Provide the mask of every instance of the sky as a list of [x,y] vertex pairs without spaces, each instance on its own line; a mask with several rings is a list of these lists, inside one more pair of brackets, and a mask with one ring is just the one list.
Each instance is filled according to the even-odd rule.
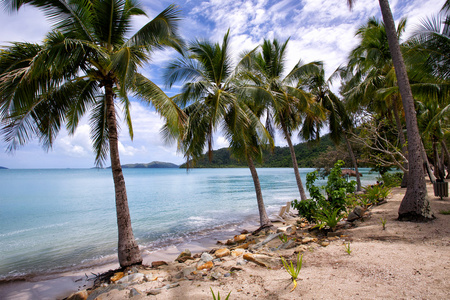
[[[203,1],[191,0],[178,1],[140,0],[149,18],[137,17],[133,22],[133,30],[137,30],[171,4],[178,5],[182,18],[179,26],[181,36],[187,41],[198,39],[206,39],[219,43],[228,29],[230,29],[231,46],[236,56],[242,51],[254,49],[265,39],[277,39],[283,41],[290,38],[288,45],[287,70],[291,69],[300,59],[305,63],[318,60],[324,61],[326,72],[329,76],[339,65],[345,65],[348,53],[359,43],[354,32],[372,16],[382,19],[377,0],[357,0],[351,12],[348,8],[346,0],[207,0]],[[74,135],[68,135],[65,129],[61,130],[51,150],[45,152],[36,138],[12,153],[6,151],[6,145],[0,135],[0,166],[19,169],[38,168],[93,168],[95,157],[89,135],[90,130],[86,116],[80,123]],[[164,122],[152,107],[133,99],[131,111],[134,133],[134,140],[130,139],[125,125],[122,121],[119,142],[119,149],[122,164],[162,161],[180,164],[184,162],[183,154],[177,152],[176,145],[166,145],[160,133],[160,129]],[[0,12],[0,43],[2,47],[13,41],[41,42],[46,32],[50,31],[51,25],[39,10],[24,6],[18,13]],[[425,18],[438,13],[445,0],[391,0],[390,4],[396,21],[403,17],[408,19],[405,38],[411,35],[417,25]],[[170,97],[177,92],[177,84],[171,89],[166,88],[162,79],[162,72],[169,62],[178,56],[174,51],[164,50],[152,54],[152,61],[141,70],[143,74],[159,85]],[[228,146],[226,139],[217,131],[214,137],[214,149]],[[275,140],[278,146],[288,145],[278,133]],[[302,142],[294,134],[293,139],[294,143]],[[111,165],[108,160],[104,166]]]

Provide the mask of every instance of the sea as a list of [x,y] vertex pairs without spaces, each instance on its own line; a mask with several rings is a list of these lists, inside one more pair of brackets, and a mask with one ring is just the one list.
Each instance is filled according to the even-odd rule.
[[[31,277],[40,274],[60,272],[100,263],[117,262],[117,230],[113,181],[110,169],[8,169],[0,171],[0,281]],[[249,169],[243,168],[217,169],[123,169],[124,174],[134,234],[142,251],[147,253],[213,235],[232,227],[237,228],[251,224],[257,226],[259,221],[257,205],[253,182]],[[258,172],[266,209],[269,215],[278,212],[280,206],[299,197],[293,169],[288,168],[259,168]],[[377,174],[370,174],[368,169],[361,169],[363,186],[375,183]],[[315,169],[300,169],[302,181],[306,182],[306,174]],[[325,185],[325,180],[318,180],[317,185]]]

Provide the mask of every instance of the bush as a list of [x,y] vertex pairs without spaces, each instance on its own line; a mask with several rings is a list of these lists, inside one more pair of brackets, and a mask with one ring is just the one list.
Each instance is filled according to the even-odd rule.
[[403,173],[401,172],[397,172],[393,173],[386,173],[381,176],[381,179],[384,185],[390,188],[400,186],[403,178]]
[[[347,182],[346,179],[341,176],[342,174],[341,168],[345,162],[339,160],[330,172],[326,186],[320,187],[314,185],[320,174],[316,171],[307,174],[306,179],[306,186],[311,198],[304,201],[300,201],[294,200],[292,206],[298,210],[300,215],[304,217],[310,222],[318,219],[318,214],[321,210],[321,217],[332,216],[335,210],[336,212],[335,217],[339,216],[341,212],[346,210],[347,200],[347,194],[354,192],[356,183],[355,181]],[[325,191],[327,197],[322,194],[321,189]]]
[[365,203],[361,203],[365,206],[371,205],[372,204],[376,204],[384,200],[389,194],[391,189],[389,187],[385,186],[377,185],[372,185],[374,186],[364,187],[365,193],[362,197],[366,199]]

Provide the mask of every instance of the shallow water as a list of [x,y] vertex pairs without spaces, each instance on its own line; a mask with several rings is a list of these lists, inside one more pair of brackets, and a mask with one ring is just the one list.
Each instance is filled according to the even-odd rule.
[[[15,277],[63,270],[80,267],[85,264],[116,262],[116,251],[117,235],[113,183],[111,170],[81,169],[46,169],[42,170],[0,170],[0,280]],[[182,169],[124,169],[125,178],[134,234],[141,248],[147,251],[158,249],[171,245],[201,238],[209,234],[229,228],[229,224],[240,224],[250,219],[257,223],[257,206],[253,183],[249,170],[244,169],[193,169],[188,172]],[[299,197],[292,169],[285,168],[258,169],[265,203],[269,214],[278,210],[279,206]],[[361,169],[363,185],[375,183],[375,174],[368,174],[368,169]],[[303,183],[307,173],[314,169],[300,169]]]

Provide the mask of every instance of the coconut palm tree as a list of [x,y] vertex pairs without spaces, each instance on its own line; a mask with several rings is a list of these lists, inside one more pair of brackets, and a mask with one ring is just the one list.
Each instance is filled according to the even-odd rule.
[[[384,24],[374,18],[370,18],[366,24],[360,27],[357,31],[356,36],[360,38],[360,44],[352,50],[349,56],[349,61],[346,72],[351,72],[352,78],[348,81],[344,90],[347,107],[353,110],[357,110],[361,104],[368,107],[372,110],[388,118],[394,117],[402,152],[405,157],[407,157],[406,141],[403,131],[403,127],[401,118],[402,110],[394,68],[389,50],[386,32]],[[404,31],[406,24],[406,19],[402,19],[397,26],[397,32],[399,38]],[[405,171],[403,178],[402,186],[406,187],[407,179],[407,162],[403,166]],[[389,88],[389,92],[380,92]]]
[[352,162],[356,172],[357,191],[361,191],[361,181],[355,156],[347,135],[346,131],[351,131],[352,123],[343,104],[339,98],[332,92],[330,87],[333,79],[340,75],[340,69],[336,70],[328,79],[325,76],[325,70],[322,63],[317,63],[317,67],[300,77],[298,82],[297,87],[308,92],[312,95],[314,102],[323,110],[326,119],[322,119],[310,114],[305,116],[303,124],[300,133],[301,137],[306,140],[311,140],[318,139],[320,130],[326,122],[329,126],[330,138],[335,144],[339,144],[342,138],[345,140]]
[[138,68],[149,62],[151,52],[170,45],[181,51],[181,44],[177,34],[178,11],[175,6],[170,6],[136,32],[130,36],[130,21],[135,16],[146,16],[141,6],[134,0],[70,1],[60,0],[9,0],[2,3],[11,10],[19,10],[23,4],[30,4],[39,8],[49,17],[53,27],[42,44],[16,43],[4,48],[0,54],[0,115],[2,123],[1,132],[12,151],[35,136],[39,137],[40,141],[46,149],[51,148],[59,130],[65,124],[70,134],[74,133],[82,117],[90,111],[91,138],[96,155],[95,163],[102,166],[109,153],[114,182],[118,232],[118,259],[121,267],[142,263],[142,258],[132,230],[125,183],[120,162],[118,144],[117,106],[121,106],[129,129],[129,135],[133,136],[128,93],[133,93],[147,102],[151,102],[158,112],[170,118],[177,115],[176,105],[153,83],[138,72]]
[[311,96],[307,93],[296,86],[299,77],[317,68],[318,63],[314,62],[307,64],[303,64],[300,60],[288,74],[284,76],[286,69],[285,63],[288,40],[282,43],[275,39],[273,41],[265,40],[261,46],[261,52],[254,51],[247,59],[245,64],[241,64],[241,77],[245,82],[246,91],[252,94],[252,97],[264,102],[267,108],[266,114],[267,116],[266,127],[274,137],[272,122],[280,129],[289,147],[295,175],[301,200],[306,200],[306,195],[301,178],[299,173],[297,160],[293,144],[291,138],[292,132],[299,128],[301,121],[301,116],[307,113],[313,118],[319,119],[323,117],[323,112],[317,107],[311,107]]
[[[434,217],[430,209],[424,176],[423,175],[420,134],[418,128],[415,107],[410,85],[404,61],[401,53],[394,21],[388,0],[379,0],[380,7],[385,25],[388,42],[396,74],[397,81],[402,99],[403,107],[405,114],[408,144],[408,157],[409,169],[407,189],[399,208],[399,220],[430,220]],[[356,0],[347,0],[350,9]]]
[[250,108],[250,101],[239,86],[230,54],[229,39],[229,30],[225,35],[221,44],[197,40],[189,44],[187,55],[170,63],[165,74],[167,84],[171,86],[176,82],[183,82],[180,94],[176,95],[174,99],[182,108],[187,118],[182,130],[174,129],[168,123],[163,129],[168,140],[177,140],[179,150],[186,156],[189,165],[191,157],[194,162],[201,156],[206,148],[211,159],[213,144],[213,137],[216,130],[221,129],[230,144],[230,149],[236,157],[246,160],[254,182],[260,218],[261,229],[271,225],[265,209],[259,179],[253,161],[262,155],[261,148],[268,144],[273,147],[273,142],[256,114]]

